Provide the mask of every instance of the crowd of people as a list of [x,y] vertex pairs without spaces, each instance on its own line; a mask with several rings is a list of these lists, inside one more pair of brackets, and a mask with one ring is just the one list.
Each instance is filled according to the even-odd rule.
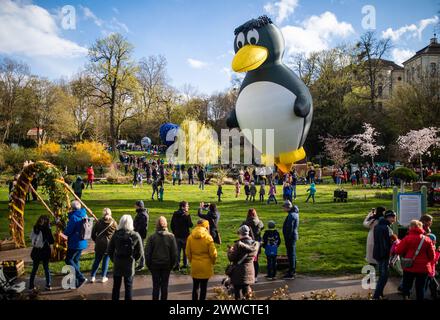
[[[72,211],[68,215],[68,221],[63,233],[67,238],[67,251],[65,263],[75,269],[75,287],[79,288],[89,281],[81,270],[81,255],[88,246],[88,241],[92,240],[95,244],[94,249],[95,256],[90,275],[90,283],[97,283],[97,274],[101,265],[101,283],[108,282],[109,262],[113,261],[113,279],[112,300],[119,300],[122,281],[125,289],[125,299],[130,301],[133,297],[132,289],[135,274],[146,267],[150,270],[153,284],[152,298],[166,300],[168,296],[168,285],[171,272],[191,267],[190,273],[193,280],[192,300],[205,300],[207,296],[208,281],[213,275],[221,239],[219,227],[220,214],[216,204],[201,203],[197,211],[197,223],[193,224],[189,203],[183,200],[172,216],[169,231],[167,217],[161,216],[157,219],[154,233],[148,236],[148,229],[150,222],[149,212],[141,199],[135,203],[135,218],[128,214],[123,215],[118,222],[113,218],[110,208],[105,208],[101,218],[92,225],[89,240],[86,229],[91,226],[85,223],[87,214],[79,201],[75,200],[71,204]],[[251,208],[237,231],[238,238],[233,244],[228,246],[226,253],[230,264],[225,271],[227,277],[224,282],[231,290],[237,300],[250,298],[252,290],[251,286],[258,281],[260,265],[260,255],[263,248],[267,259],[267,279],[272,280],[276,279],[278,249],[281,244],[281,238],[274,221],[269,221],[267,231],[255,208]],[[35,279],[40,263],[45,270],[46,290],[52,290],[51,273],[49,267],[51,252],[51,246],[54,242],[49,216],[42,215],[34,226],[31,237],[33,248],[31,254],[33,266],[29,281],[29,290],[36,290]],[[281,205],[286,214],[282,229],[288,259],[289,267],[283,279],[294,279],[296,274],[296,243],[298,239],[299,209],[288,200]]]
[[414,286],[417,300],[424,300],[428,290],[434,300],[437,298],[437,293],[439,286],[436,277],[436,268],[440,255],[440,251],[438,247],[436,250],[436,236],[432,233],[431,228],[433,221],[433,217],[427,214],[422,216],[419,220],[414,220],[410,222],[406,235],[401,239],[394,233],[391,227],[396,221],[396,213],[391,210],[387,210],[383,207],[379,207],[370,211],[362,224],[370,230],[367,238],[366,257],[366,261],[371,265],[376,267],[379,274],[379,278],[377,282],[373,298],[377,300],[384,299],[384,290],[389,279],[390,268],[394,268],[397,272],[401,273],[402,277],[399,290],[402,294],[404,299],[409,299]]

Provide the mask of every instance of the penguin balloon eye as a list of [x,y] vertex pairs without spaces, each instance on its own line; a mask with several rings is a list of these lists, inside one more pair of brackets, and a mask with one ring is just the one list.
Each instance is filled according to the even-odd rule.
[[245,42],[245,37],[244,33],[240,32],[242,33],[239,33],[236,40],[236,44],[239,49],[244,46]]
[[249,31],[247,35],[247,39],[248,43],[254,45],[258,43],[259,39],[259,34],[257,30],[253,29]]

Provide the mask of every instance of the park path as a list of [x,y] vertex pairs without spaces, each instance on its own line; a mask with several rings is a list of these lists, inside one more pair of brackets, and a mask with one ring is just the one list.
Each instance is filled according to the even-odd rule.
[[[292,299],[301,299],[302,295],[310,296],[311,291],[334,290],[337,296],[344,298],[352,296],[367,298],[370,291],[361,288],[361,281],[362,275],[332,276],[310,276],[300,275],[294,280],[287,281],[280,279],[273,281],[267,281],[263,275],[259,275],[259,281],[253,287],[257,299],[265,299],[272,295],[273,291],[287,285],[289,294]],[[104,284],[98,282],[94,284],[88,283],[78,290],[65,290],[61,289],[61,282],[62,276],[56,274],[53,278],[53,290],[50,292],[41,291],[38,298],[48,300],[106,300],[111,299],[111,290],[113,285],[111,275],[108,282]],[[173,275],[170,276],[169,295],[169,300],[191,300],[192,281],[191,277],[186,275]],[[136,275],[133,287],[133,298],[136,300],[151,300],[152,286],[151,276],[145,275]],[[25,248],[16,250],[4,251],[0,251],[0,260],[21,259],[27,264],[31,264],[30,253],[31,248]],[[389,299],[402,299],[397,291],[399,280],[398,278],[391,278],[386,288],[385,293]],[[214,287],[220,287],[224,276],[220,275],[216,275],[209,280],[208,295],[208,299],[214,295],[213,290]],[[36,287],[44,288],[44,279],[38,277],[36,280]],[[93,242],[83,253],[88,253],[93,252]],[[28,277],[20,280],[27,281]],[[123,291],[120,296],[123,297]]]

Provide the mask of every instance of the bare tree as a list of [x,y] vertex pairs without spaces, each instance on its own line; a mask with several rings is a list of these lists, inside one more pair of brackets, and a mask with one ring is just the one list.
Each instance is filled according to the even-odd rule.
[[116,141],[118,136],[118,132],[116,114],[132,117],[128,112],[118,112],[117,108],[126,106],[128,96],[131,96],[137,85],[135,75],[137,68],[131,58],[133,47],[121,34],[112,34],[107,37],[102,39],[98,39],[89,51],[90,64],[88,69],[93,78],[94,82],[95,95],[99,101],[98,106],[108,108],[109,112],[110,144],[114,152],[116,149]]
[[390,39],[377,39],[374,32],[370,31],[361,36],[360,40],[357,44],[358,58],[357,74],[361,84],[367,88],[368,88],[368,97],[364,97],[369,100],[370,106],[373,110],[376,108],[376,103],[379,96],[378,84],[378,80],[384,67],[384,63],[383,59],[392,47]]
[[9,137],[11,128],[15,121],[15,119],[19,112],[19,105],[23,90],[28,83],[30,75],[29,67],[25,64],[13,60],[5,57],[0,64],[0,122],[2,130],[2,135],[1,140],[4,144]]

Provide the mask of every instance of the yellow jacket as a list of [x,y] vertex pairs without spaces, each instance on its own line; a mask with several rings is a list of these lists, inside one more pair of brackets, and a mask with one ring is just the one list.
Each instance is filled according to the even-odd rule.
[[190,236],[188,237],[186,247],[186,254],[189,261],[191,265],[191,276],[196,279],[209,279],[213,274],[213,267],[216,261],[217,255],[217,251],[212,237],[207,229],[201,225],[197,225],[193,230]]

